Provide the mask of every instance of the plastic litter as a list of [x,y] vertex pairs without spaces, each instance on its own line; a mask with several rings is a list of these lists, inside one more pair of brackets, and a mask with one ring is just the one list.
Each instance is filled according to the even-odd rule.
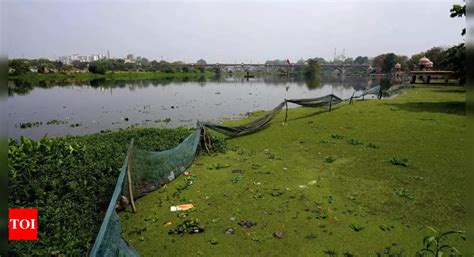
[[181,211],[190,209],[194,207],[193,204],[181,204],[183,205],[172,206],[170,207],[170,211],[174,212],[177,211]]

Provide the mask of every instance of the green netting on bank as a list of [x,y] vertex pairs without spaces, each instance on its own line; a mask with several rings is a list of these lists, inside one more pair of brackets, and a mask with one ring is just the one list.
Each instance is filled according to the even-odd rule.
[[199,127],[181,143],[176,148],[160,152],[154,152],[141,150],[133,147],[131,142],[127,156],[121,169],[119,177],[105,216],[93,247],[90,253],[90,257],[114,256],[134,257],[139,255],[126,241],[121,238],[121,231],[120,221],[116,211],[123,199],[130,199],[130,195],[128,189],[128,183],[124,183],[128,166],[130,167],[132,190],[135,199],[148,193],[156,189],[160,186],[173,180],[190,166],[194,159],[200,139],[201,131],[201,127]]
[[203,123],[204,126],[228,136],[233,137],[244,134],[247,134],[255,132],[261,129],[267,125],[281,110],[285,106],[285,102],[282,102],[276,107],[264,116],[258,119],[243,125],[237,126],[226,126],[217,124],[209,123]]
[[316,98],[300,99],[289,99],[285,101],[289,102],[303,106],[308,107],[322,107],[327,106],[331,104],[337,104],[343,101],[342,99],[333,94],[328,95]]
[[[122,232],[119,218],[116,212],[116,204],[120,197],[126,174],[128,162],[127,157],[121,169],[121,170],[110,202],[103,221],[95,242],[90,254],[91,257],[112,256],[134,257],[139,255],[126,241],[122,239],[121,234]],[[131,153],[131,146],[130,144],[127,156]]]
[[381,89],[380,85],[378,85],[369,89],[364,90],[359,96],[355,97],[356,98],[362,97],[366,95],[373,94],[378,94],[380,93],[380,89]]
[[[135,198],[141,197],[157,189],[163,185],[173,180],[179,175],[183,173],[192,163],[196,153],[200,138],[201,128],[199,127],[189,136],[175,148],[160,152],[146,151],[136,148],[132,151],[131,172],[133,193]],[[128,197],[128,188],[126,184],[122,185],[126,196]]]
[[288,102],[294,103],[302,106],[309,107],[320,107],[334,105],[344,101],[336,95],[332,94],[316,98],[300,99],[294,99],[286,100],[281,103],[276,107],[264,116],[246,124],[237,126],[227,126],[206,122],[202,124],[208,128],[228,136],[231,137],[252,133],[262,129],[275,117]]
[[388,89],[383,91],[383,96],[388,97],[390,97],[398,94],[404,89],[408,88],[412,88],[414,87],[413,85],[405,84],[401,84],[399,85],[394,85],[389,88]]

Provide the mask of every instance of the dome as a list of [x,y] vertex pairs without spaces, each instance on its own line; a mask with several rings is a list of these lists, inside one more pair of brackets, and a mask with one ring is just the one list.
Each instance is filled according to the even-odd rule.
[[422,57],[419,61],[420,66],[422,64],[426,64],[430,62],[430,60],[426,57]]
[[396,69],[400,69],[401,68],[401,64],[400,63],[396,63],[395,66]]

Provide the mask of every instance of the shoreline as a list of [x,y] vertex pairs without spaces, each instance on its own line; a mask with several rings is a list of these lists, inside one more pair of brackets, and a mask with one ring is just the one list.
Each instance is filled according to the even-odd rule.
[[25,75],[15,76],[8,75],[8,81],[25,81],[29,82],[50,81],[61,81],[65,80],[88,81],[99,79],[112,80],[152,80],[182,78],[193,78],[198,79],[203,77],[205,78],[209,78],[217,74],[211,71],[199,72],[176,72],[168,73],[159,71],[155,72],[150,72],[146,71],[140,72],[134,71],[132,72],[109,72],[105,74],[95,74],[90,72],[69,74],[59,73],[42,74],[40,73],[30,73]]

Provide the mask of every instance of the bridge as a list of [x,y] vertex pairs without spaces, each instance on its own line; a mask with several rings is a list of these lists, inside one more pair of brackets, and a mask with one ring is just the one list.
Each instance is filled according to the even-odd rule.
[[[248,70],[250,69],[265,70],[272,68],[278,68],[293,69],[297,67],[303,67],[305,64],[255,64],[249,63],[251,64],[242,63],[238,64],[220,63],[216,63],[214,64],[172,64],[172,66],[181,68],[184,67],[194,67],[217,68],[230,68]],[[366,64],[336,64],[324,63],[326,64],[321,64],[321,68],[331,69],[338,70],[343,76],[347,72],[353,70],[360,70],[368,73],[372,69],[370,65]]]

